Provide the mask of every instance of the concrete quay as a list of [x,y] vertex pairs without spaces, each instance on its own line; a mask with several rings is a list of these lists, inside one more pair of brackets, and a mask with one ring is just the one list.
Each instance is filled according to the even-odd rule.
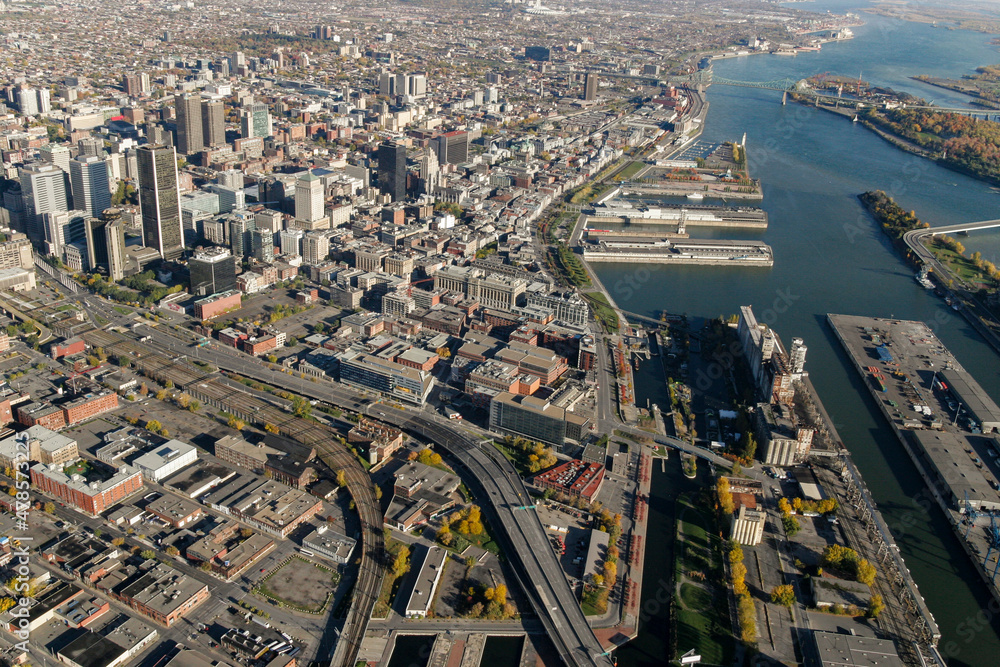
[[[976,401],[976,396],[963,398],[963,392],[975,391],[978,386],[924,323],[876,318],[828,315],[829,324],[867,386],[869,392],[925,483],[928,493],[942,510],[992,596],[1000,603],[1000,588],[994,580],[1000,564],[996,548],[988,561],[984,557],[989,551],[989,529],[992,514],[1000,510],[1000,495],[996,488],[1000,466],[995,437],[972,432],[957,417],[957,408]],[[943,370],[961,373],[959,384],[941,387],[936,374]],[[906,414],[916,404],[930,407],[931,420],[910,418]],[[872,353],[881,343],[892,361],[884,361]],[[950,404],[957,406],[953,417]],[[940,411],[941,419],[932,418]]]
[[598,246],[584,246],[583,257],[588,262],[649,263],[769,267],[773,265],[773,253],[771,247],[762,242],[707,239],[687,239],[658,241],[643,243],[636,241],[617,242],[601,240]]

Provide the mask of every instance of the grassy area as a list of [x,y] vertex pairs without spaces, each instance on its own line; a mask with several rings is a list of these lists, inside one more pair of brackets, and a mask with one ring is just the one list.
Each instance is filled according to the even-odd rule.
[[495,446],[513,466],[521,477],[526,477],[533,474],[529,468],[529,457],[530,453],[507,445],[501,441],[493,440]]
[[619,319],[617,314],[604,294],[600,292],[586,292],[581,294],[588,302],[593,312],[596,319],[601,323],[605,330],[610,332],[619,330]]
[[[388,568],[382,580],[382,586],[372,614],[372,618],[376,618],[383,619],[388,617],[391,610],[391,605],[397,594],[403,579],[405,575],[397,578],[394,576],[391,568]],[[386,550],[388,554],[387,560],[391,563],[395,558],[401,548],[405,545],[401,542],[391,539],[386,539]]]
[[556,258],[560,268],[571,284],[580,287],[586,287],[591,286],[592,282],[588,273],[579,256],[575,254],[564,244],[560,243],[556,249]]
[[938,260],[947,266],[950,271],[958,278],[966,282],[977,284],[981,283],[990,284],[990,279],[977,269],[971,259],[947,247],[939,237],[935,237],[928,246]]
[[645,166],[643,162],[637,161],[633,161],[614,177],[614,180],[618,181],[629,180]]
[[113,309],[123,315],[128,315],[133,314],[134,311],[130,309],[118,306],[114,306]]
[[732,661],[733,643],[727,593],[723,584],[724,570],[722,566],[722,538],[715,533],[714,520],[710,510],[701,508],[696,503],[701,501],[684,494],[677,501],[678,520],[675,562],[675,582],[678,586],[676,610],[673,620],[677,651],[685,651],[692,648],[702,656],[704,664],[725,665]]
[[67,476],[71,476],[74,474],[78,474],[85,477],[92,469],[91,463],[83,459],[82,459],[65,467],[63,472]]

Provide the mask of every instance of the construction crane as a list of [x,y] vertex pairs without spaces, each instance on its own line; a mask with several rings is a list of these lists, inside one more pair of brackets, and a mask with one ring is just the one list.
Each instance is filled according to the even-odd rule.
[[983,567],[989,573],[988,565],[990,560],[990,556],[996,551],[998,556],[998,560],[997,564],[993,569],[993,579],[1000,569],[1000,528],[996,523],[996,518],[994,514],[990,512],[990,526],[988,536],[988,549],[985,557]]

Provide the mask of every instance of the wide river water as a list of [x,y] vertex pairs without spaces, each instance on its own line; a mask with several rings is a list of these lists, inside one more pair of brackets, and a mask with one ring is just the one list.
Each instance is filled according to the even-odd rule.
[[[752,304],[760,320],[773,326],[787,343],[793,335],[804,338],[808,346],[807,371],[882,510],[905,559],[944,635],[939,645],[951,665],[990,666],[1000,664],[1000,622],[981,581],[935,505],[929,512],[923,483],[887,425],[873,407],[824,322],[827,312],[925,320],[994,398],[1000,400],[1000,359],[965,321],[936,296],[916,285],[913,275],[857,201],[857,194],[872,189],[886,190],[904,207],[933,225],[1000,218],[1000,195],[987,185],[898,150],[864,128],[833,114],[793,104],[781,106],[781,93],[762,89],[712,86],[708,94],[710,106],[702,142],[738,141],[745,132],[751,173],[761,179],[771,227],[764,233],[742,235],[762,239],[774,247],[774,268],[676,267],[596,264],[596,272],[622,309],[652,315],[663,311],[709,317],[738,312],[739,305]],[[768,81],[827,73],[862,77],[873,84],[910,92],[941,105],[956,106],[969,102],[961,96],[907,79],[918,74],[958,77],[981,65],[1000,62],[1000,56],[989,35],[862,15],[867,24],[854,29],[854,40],[824,45],[822,51],[790,57],[763,55],[715,61],[715,75],[743,81]],[[638,639],[619,653],[622,667],[661,664],[668,630],[664,611],[647,616]],[[647,549],[647,568],[669,555],[669,512],[651,514],[654,532]],[[962,241],[991,260],[1000,255],[1000,232],[983,232]],[[805,10],[843,12],[864,3],[825,2],[794,5]],[[653,494],[665,500],[675,494],[667,474]],[[647,577],[646,594],[656,594],[656,577]]]

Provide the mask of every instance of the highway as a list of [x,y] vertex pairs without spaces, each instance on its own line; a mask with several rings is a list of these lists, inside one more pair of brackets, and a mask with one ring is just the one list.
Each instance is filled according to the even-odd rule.
[[[468,433],[443,417],[399,409],[373,401],[341,385],[326,381],[314,382],[270,367],[246,355],[224,352],[214,348],[195,348],[159,327],[144,327],[141,334],[153,336],[145,345],[173,354],[193,354],[224,369],[347,409],[361,412],[415,434],[443,448],[459,463],[472,487],[527,596],[564,662],[571,667],[608,667],[612,664],[591,629],[564,575],[539,521],[532,508],[530,496],[512,465],[486,441]],[[217,379],[209,380],[185,363],[190,377],[173,379],[175,385],[209,404],[215,404],[205,389],[224,387]],[[255,401],[255,406],[231,406],[230,410],[245,413],[256,421],[278,419],[271,414],[278,412],[287,421],[290,415],[225,386],[227,402],[238,392],[240,402]],[[135,346],[109,340],[106,332],[91,332],[88,336],[120,354]],[[339,645],[334,665],[354,665],[340,657]],[[354,484],[350,482],[349,488],[359,507]],[[381,519],[380,515],[377,534],[381,537]],[[285,423],[271,422],[286,430]],[[366,540],[366,555],[371,552]],[[139,360],[148,364],[148,357]],[[182,364],[171,363],[172,368]]]

